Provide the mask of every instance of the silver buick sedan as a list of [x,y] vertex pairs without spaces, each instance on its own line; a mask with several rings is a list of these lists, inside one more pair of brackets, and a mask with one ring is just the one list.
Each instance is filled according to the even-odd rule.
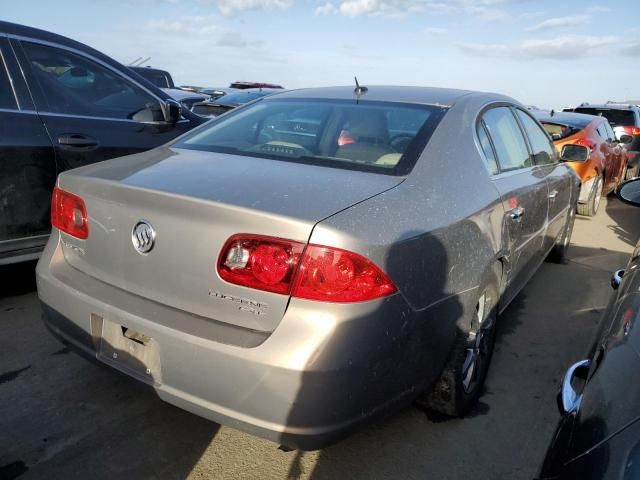
[[570,241],[580,180],[559,158],[548,135],[520,103],[501,95],[446,89],[380,86],[327,88],[290,91],[261,99],[212,121],[160,148],[68,171],[59,176],[52,200],[53,233],[37,268],[38,290],[47,326],[61,341],[153,387],[162,399],[204,417],[259,435],[293,448],[314,449],[335,441],[369,418],[414,401],[450,416],[465,415],[479,398],[490,362],[498,317],[547,256],[562,263]]

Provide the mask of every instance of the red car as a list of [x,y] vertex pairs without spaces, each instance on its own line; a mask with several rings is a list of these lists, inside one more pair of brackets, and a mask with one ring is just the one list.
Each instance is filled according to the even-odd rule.
[[627,151],[621,143],[628,143],[633,139],[628,135],[624,135],[618,140],[611,126],[605,117],[574,113],[534,111],[533,114],[541,123],[554,142],[561,155],[562,160],[575,170],[582,182],[576,213],[587,216],[596,215],[600,202],[601,196],[611,193],[624,180],[627,162]]

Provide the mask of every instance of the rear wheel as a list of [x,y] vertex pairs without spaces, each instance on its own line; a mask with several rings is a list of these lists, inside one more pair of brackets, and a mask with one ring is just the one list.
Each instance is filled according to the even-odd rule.
[[566,224],[562,234],[550,252],[548,258],[549,261],[556,263],[562,264],[566,262],[569,247],[575,220],[575,211],[570,209]]
[[459,330],[448,360],[439,378],[429,392],[419,399],[418,403],[430,409],[449,416],[462,416],[469,412],[480,396],[488,370],[494,347],[497,318],[496,311],[498,296],[497,281],[493,281],[484,288],[476,304],[475,311],[466,331]]
[[600,175],[595,181],[594,186],[587,202],[587,203],[577,205],[577,213],[584,216],[593,216],[597,213],[600,203],[602,195],[603,189],[603,180]]

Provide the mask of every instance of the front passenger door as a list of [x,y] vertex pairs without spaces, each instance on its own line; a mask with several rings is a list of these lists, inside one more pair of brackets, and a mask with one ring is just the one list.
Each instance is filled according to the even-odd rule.
[[496,156],[501,173],[492,177],[494,185],[500,193],[506,214],[504,229],[508,233],[507,284],[504,294],[506,302],[510,301],[531,277],[542,260],[541,254],[543,238],[547,217],[547,187],[544,176],[534,164],[522,132],[509,106],[500,106],[488,109],[482,116],[481,128],[485,129],[491,143],[491,153]]
[[161,100],[111,67],[79,52],[30,41],[13,41],[33,94],[39,115],[46,125],[54,145],[60,171],[149,149],[167,142],[179,134],[181,129],[186,130],[186,126],[174,125],[164,122],[161,106]]

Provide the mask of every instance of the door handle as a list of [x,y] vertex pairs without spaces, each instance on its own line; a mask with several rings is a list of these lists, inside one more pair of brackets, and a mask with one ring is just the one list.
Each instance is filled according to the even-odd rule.
[[509,215],[511,219],[516,220],[517,220],[521,219],[524,214],[525,210],[523,207],[517,207],[510,210]]
[[563,415],[570,414],[576,412],[579,408],[582,396],[576,392],[572,386],[572,381],[577,371],[582,369],[589,368],[591,364],[591,361],[587,359],[574,364],[567,371],[563,380],[561,393],[560,396],[560,413]]
[[80,134],[66,134],[58,137],[58,144],[62,146],[71,147],[88,147],[97,145],[97,141],[92,137]]
[[548,198],[552,200],[555,200],[559,192],[557,190],[553,190],[553,191],[549,193]]

